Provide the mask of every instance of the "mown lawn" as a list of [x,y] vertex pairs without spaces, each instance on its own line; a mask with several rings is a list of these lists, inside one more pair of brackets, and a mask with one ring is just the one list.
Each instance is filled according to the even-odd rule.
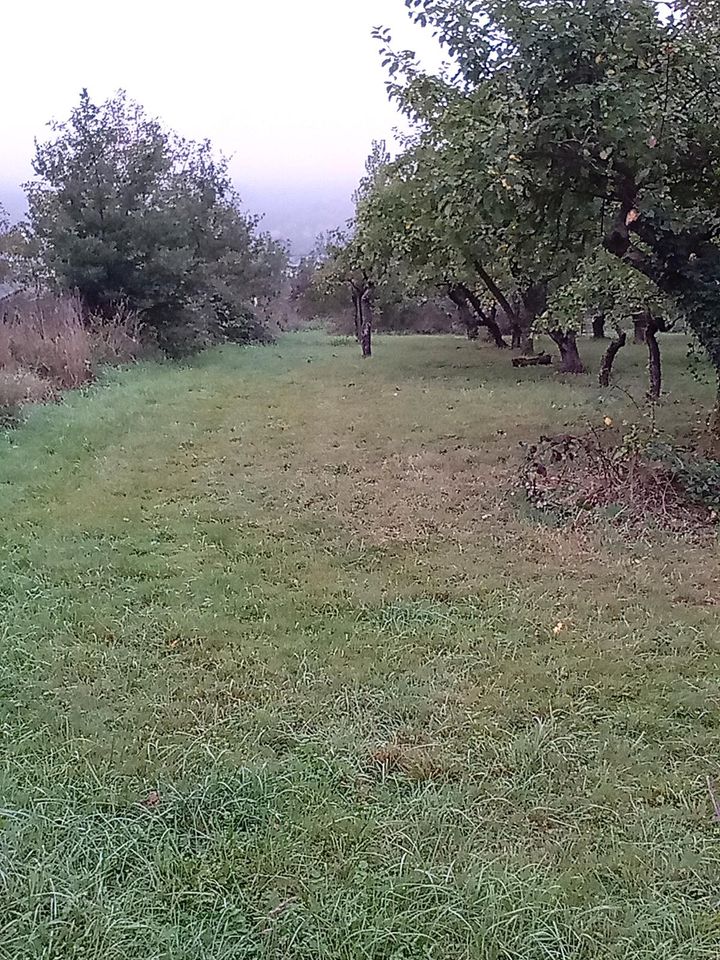
[[[0,958],[387,960],[707,959],[720,957],[720,823],[714,820],[707,778],[720,780],[720,553],[712,534],[679,538],[655,529],[624,531],[600,523],[575,531],[534,517],[512,491],[524,439],[639,415],[623,391],[600,391],[592,377],[569,382],[542,368],[515,375],[505,355],[452,338],[378,338],[376,358],[362,365],[354,345],[315,334],[289,337],[273,348],[214,350],[188,366],[143,365],[59,406],[40,409],[0,443],[1,563],[0,602]],[[684,344],[670,340],[665,361],[670,390],[657,418],[677,435],[690,435],[710,403],[712,389],[684,375]],[[622,387],[641,397],[643,350],[631,347],[618,363]]]

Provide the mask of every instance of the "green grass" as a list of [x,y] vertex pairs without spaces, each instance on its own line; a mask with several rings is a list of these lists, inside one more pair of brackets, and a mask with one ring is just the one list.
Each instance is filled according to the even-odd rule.
[[[0,600],[0,958],[351,960],[622,958],[626,960],[716,960],[720,950],[720,824],[714,822],[706,778],[720,777],[719,554],[711,536],[678,539],[660,530],[569,529],[536,522],[509,494],[525,442],[543,433],[639,416],[627,394],[539,369],[516,375],[505,355],[451,338],[379,338],[376,358],[362,365],[354,347],[315,334],[289,337],[273,348],[214,350],[186,367],[149,365],[116,374],[102,387],[30,413],[27,423],[0,442],[1,559]],[[657,413],[660,425],[686,438],[697,430],[713,391],[684,374],[684,345],[670,337],[665,360],[670,393]],[[620,383],[641,397],[643,351],[630,347],[618,362]]]

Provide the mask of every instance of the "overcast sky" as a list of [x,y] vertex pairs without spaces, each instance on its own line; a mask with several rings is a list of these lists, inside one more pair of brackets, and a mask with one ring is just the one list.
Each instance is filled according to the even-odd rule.
[[397,120],[384,90],[384,75],[370,30],[379,24],[391,26],[399,43],[430,55],[435,48],[431,38],[409,22],[403,0],[204,0],[200,2],[157,0],[4,0],[2,7],[2,48],[0,192],[11,189],[29,176],[34,136],[42,137],[48,119],[66,117],[84,85],[97,101],[121,87],[181,134],[197,139],[209,137],[220,150],[233,156],[232,168],[239,187],[255,196],[277,190],[326,186],[331,194],[351,190],[361,173],[372,139],[389,137]]

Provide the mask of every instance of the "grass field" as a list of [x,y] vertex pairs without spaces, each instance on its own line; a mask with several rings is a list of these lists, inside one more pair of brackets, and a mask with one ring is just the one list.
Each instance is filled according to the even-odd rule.
[[[720,778],[720,553],[711,534],[676,540],[661,530],[625,531],[601,524],[571,530],[534,517],[511,492],[524,439],[639,415],[625,392],[598,390],[593,377],[566,382],[544,368],[515,375],[506,355],[452,338],[378,338],[376,358],[361,365],[354,345],[315,334],[289,337],[275,347],[211,351],[189,366],[142,365],[60,405],[40,408],[0,443],[1,561],[0,958],[387,960],[591,960],[716,960],[720,955],[720,823],[714,820],[707,779]],[[665,350],[670,393],[657,413],[661,426],[687,436],[710,406],[712,390],[684,374],[684,347],[678,340]],[[617,363],[621,385],[641,397],[643,350],[630,347]]]

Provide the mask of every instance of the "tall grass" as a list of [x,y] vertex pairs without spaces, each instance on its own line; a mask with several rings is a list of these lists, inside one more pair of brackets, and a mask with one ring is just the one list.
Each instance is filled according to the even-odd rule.
[[13,410],[24,403],[44,401],[56,396],[59,391],[81,387],[93,379],[99,366],[105,363],[118,364],[134,360],[139,354],[138,326],[133,317],[122,310],[109,322],[85,318],[80,301],[69,297],[18,295],[0,302],[0,409]]

